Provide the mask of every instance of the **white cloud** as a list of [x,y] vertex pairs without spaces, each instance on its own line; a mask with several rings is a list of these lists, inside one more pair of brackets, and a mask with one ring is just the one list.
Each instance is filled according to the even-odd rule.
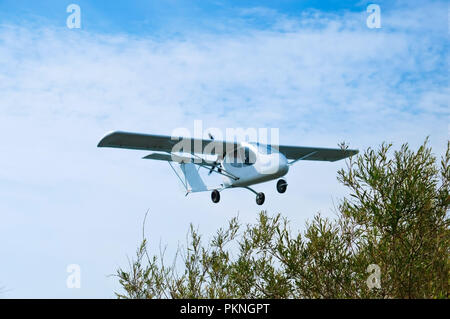
[[[124,256],[133,252],[139,236],[140,223],[147,207],[151,208],[150,238],[173,244],[183,240],[188,223],[192,221],[204,231],[214,229],[239,210],[244,221],[252,221],[258,209],[251,193],[239,190],[224,192],[220,206],[210,204],[209,193],[186,197],[177,190],[177,180],[166,165],[139,160],[141,152],[95,149],[99,138],[108,131],[118,129],[167,134],[180,125],[192,129],[193,119],[203,119],[205,127],[280,127],[281,143],[333,146],[344,139],[360,149],[379,144],[384,140],[419,144],[428,134],[439,152],[448,138],[447,32],[434,27],[435,20],[422,18],[422,7],[411,11],[383,12],[383,29],[371,30],[365,27],[364,13],[346,13],[342,16],[313,12],[304,13],[301,20],[281,16],[274,30],[243,29],[240,33],[187,33],[181,38],[160,39],[124,35],[104,35],[64,29],[32,29],[16,26],[0,27],[0,129],[3,151],[0,160],[0,208],[5,222],[1,222],[0,241],[10,243],[0,249],[9,262],[5,269],[14,273],[17,264],[25,264],[31,255],[45,255],[48,261],[37,267],[43,277],[14,278],[4,283],[19,296],[78,296],[64,288],[66,264],[77,263],[91,276],[82,296],[110,296],[113,280],[103,277],[125,262]],[[283,213],[300,225],[318,210],[329,215],[333,197],[337,200],[346,191],[335,181],[336,171],[343,163],[305,163],[293,167],[289,175],[290,187],[285,197],[277,195],[272,184],[257,186],[267,193],[269,211]],[[438,14],[441,6],[425,7],[427,15]],[[260,8],[246,14],[275,15]],[[416,27],[415,21],[422,21],[424,31]],[[41,290],[50,277],[51,285]],[[63,271],[56,281],[54,272]]]

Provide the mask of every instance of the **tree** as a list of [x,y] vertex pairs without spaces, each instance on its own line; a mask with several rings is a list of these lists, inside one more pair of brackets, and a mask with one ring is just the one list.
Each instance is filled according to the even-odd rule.
[[[404,144],[398,151],[391,152],[392,145],[383,144],[376,150],[369,148],[361,155],[348,159],[346,168],[338,171],[338,180],[350,190],[350,197],[342,199],[337,208],[337,218],[331,219],[317,215],[307,224],[304,233],[291,231],[288,220],[279,214],[270,217],[265,211],[260,213],[256,224],[243,226],[236,218],[231,219],[225,229],[220,229],[204,246],[201,234],[190,225],[188,246],[184,251],[179,248],[177,256],[181,257],[182,271],[178,274],[176,262],[169,266],[165,264],[164,254],[150,257],[147,248],[148,243],[144,237],[129,270],[118,269],[116,274],[124,292],[115,294],[120,298],[449,298],[449,257],[450,237],[448,213],[449,208],[450,142],[439,164],[427,141],[415,152],[410,150],[408,144]],[[369,273],[374,269],[380,273]]]

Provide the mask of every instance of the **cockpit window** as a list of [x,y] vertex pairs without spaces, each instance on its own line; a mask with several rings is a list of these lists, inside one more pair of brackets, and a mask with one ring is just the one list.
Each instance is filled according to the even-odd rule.
[[239,158],[239,153],[237,149],[236,150],[235,149],[232,156],[230,156],[229,160],[230,164],[234,167],[242,167],[242,162]]
[[256,161],[256,157],[255,153],[250,150],[250,148],[246,147],[242,147],[237,149],[236,149],[229,158],[229,160],[230,164],[234,167],[238,167],[249,166],[253,165]]
[[257,143],[251,143],[251,144],[256,146],[257,147],[259,152],[263,154],[270,154],[274,153],[270,145],[263,144]]
[[243,164],[248,166],[253,165],[256,161],[256,157],[254,153],[247,147],[246,146],[243,150],[244,154],[244,159]]

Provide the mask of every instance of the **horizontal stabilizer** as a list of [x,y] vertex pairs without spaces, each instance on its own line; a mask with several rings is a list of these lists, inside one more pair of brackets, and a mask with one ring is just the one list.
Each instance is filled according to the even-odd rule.
[[173,155],[157,153],[152,153],[148,155],[142,158],[144,159],[148,159],[166,161],[170,161],[180,163],[185,162],[183,163],[188,163],[192,162],[192,158],[188,157],[179,156],[174,154]]
[[142,158],[145,159],[158,160],[171,162],[184,163],[193,163],[197,165],[211,167],[217,165],[215,162],[206,160],[202,158],[196,157],[198,158],[193,158],[189,157],[181,156],[174,154],[168,155],[170,154],[152,153]]

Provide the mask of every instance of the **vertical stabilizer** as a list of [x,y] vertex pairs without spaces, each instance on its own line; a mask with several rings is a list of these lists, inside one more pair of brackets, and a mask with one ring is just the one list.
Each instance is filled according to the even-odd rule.
[[189,192],[196,192],[207,191],[208,189],[200,175],[195,164],[191,163],[181,163],[180,166],[183,173],[184,174],[188,189]]

